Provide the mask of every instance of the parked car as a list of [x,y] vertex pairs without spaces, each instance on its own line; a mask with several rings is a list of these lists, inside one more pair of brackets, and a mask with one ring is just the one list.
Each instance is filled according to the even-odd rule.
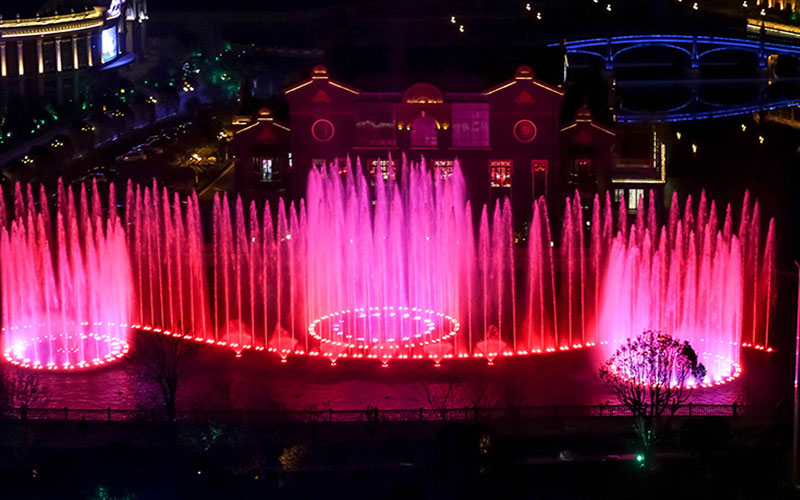
[[138,150],[134,150],[129,152],[124,155],[117,157],[117,161],[127,162],[131,162],[142,161],[147,160],[148,156],[144,151]]

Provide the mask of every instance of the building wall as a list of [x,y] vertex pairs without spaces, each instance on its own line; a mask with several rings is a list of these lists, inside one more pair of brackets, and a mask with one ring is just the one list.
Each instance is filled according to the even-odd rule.
[[[292,197],[299,198],[305,194],[307,173],[315,165],[340,160],[342,169],[349,154],[354,166],[359,158],[365,173],[376,172],[377,162],[391,159],[398,165],[403,155],[413,162],[424,157],[430,166],[446,166],[456,158],[460,161],[471,201],[477,206],[510,196],[517,225],[529,220],[533,199],[545,196],[552,214],[561,214],[564,196],[579,190],[590,205],[592,193],[615,189],[616,176],[624,175],[625,187],[640,188],[629,181],[639,176],[649,187],[663,188],[663,182],[656,186],[650,183],[664,177],[652,166],[654,137],[649,129],[641,133],[644,159],[650,162],[647,169],[637,163],[632,170],[616,149],[621,141],[616,132],[594,122],[588,110],[582,107],[573,123],[565,127],[560,124],[564,91],[535,79],[530,68],[520,67],[512,79],[486,90],[467,93],[444,93],[432,85],[422,83],[413,85],[404,92],[364,92],[331,79],[325,67],[315,67],[309,79],[299,82],[285,90],[290,112],[286,155],[291,154],[292,166],[289,181]],[[257,135],[234,136],[234,143],[252,141]],[[582,161],[588,169],[576,169],[576,161]],[[510,169],[510,184],[501,174]],[[248,146],[239,148],[240,154],[248,154]],[[245,170],[249,163],[236,160]],[[464,130],[471,134],[465,142]]]
[[[492,89],[463,94],[445,94],[430,84],[415,84],[402,93],[380,92],[362,92],[330,79],[325,68],[316,68],[310,79],[287,89],[286,94],[290,107],[291,146],[294,158],[293,189],[298,197],[304,193],[306,175],[315,161],[331,161],[351,155],[359,157],[366,171],[374,160],[391,157],[397,162],[403,154],[411,161],[418,161],[423,157],[431,163],[438,160],[460,160],[471,198],[477,204],[490,202],[503,195],[510,194],[517,214],[523,219],[527,217],[534,196],[559,194],[563,185],[554,168],[559,162],[559,124],[563,91],[534,80],[531,68],[521,67],[513,79]],[[488,142],[462,145],[455,144],[453,126],[456,121],[456,106],[463,117],[465,107],[473,105],[487,110],[488,128]],[[371,114],[387,116],[393,131],[393,139],[379,145],[369,144],[359,139],[356,122]],[[509,162],[512,171],[510,187],[493,187],[489,169],[492,162]],[[336,131],[329,140],[315,136],[312,128],[320,120],[328,120]],[[539,188],[535,190],[532,169],[533,159],[548,166],[540,177]],[[435,141],[414,144],[414,137],[421,137],[419,130],[435,127]],[[520,137],[514,130],[522,121],[533,124],[533,137]]]

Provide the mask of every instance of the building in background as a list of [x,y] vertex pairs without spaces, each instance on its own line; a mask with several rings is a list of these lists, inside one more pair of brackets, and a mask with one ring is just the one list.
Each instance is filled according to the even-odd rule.
[[70,12],[64,12],[45,4],[31,15],[12,17],[12,6],[0,5],[0,13],[6,16],[0,20],[0,87],[7,99],[16,96],[46,96],[60,105],[69,100],[77,101],[82,77],[87,71],[100,71],[128,64],[138,57],[143,57],[146,40],[147,0],[99,0],[91,6],[70,7]]
[[297,197],[303,194],[309,169],[336,161],[343,174],[349,154],[354,167],[358,158],[365,173],[392,177],[403,155],[413,162],[424,158],[444,176],[451,172],[456,158],[460,161],[472,202],[479,205],[509,195],[519,220],[527,220],[532,200],[544,195],[560,213],[559,200],[578,189],[585,196],[586,203],[591,203],[590,193],[611,191],[617,200],[622,196],[634,200],[653,187],[660,196],[665,182],[664,149],[653,126],[613,130],[595,121],[586,106],[580,109],[572,122],[562,125],[564,90],[537,79],[529,67],[519,66],[513,78],[483,91],[450,93],[427,83],[415,83],[402,92],[363,91],[332,79],[325,67],[316,66],[310,77],[283,90],[289,105],[289,127],[275,121],[264,109],[251,116],[236,116],[232,151],[236,160],[239,190],[273,189],[288,186]]

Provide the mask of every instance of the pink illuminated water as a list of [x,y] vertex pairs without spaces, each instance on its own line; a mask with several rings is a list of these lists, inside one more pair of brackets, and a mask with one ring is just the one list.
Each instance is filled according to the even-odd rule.
[[577,193],[565,200],[559,226],[553,226],[544,199],[534,200],[527,234],[515,233],[510,201],[503,196],[489,206],[473,207],[467,199],[465,181],[458,163],[451,173],[403,161],[376,176],[364,171],[359,163],[324,167],[311,172],[306,197],[297,203],[246,203],[239,197],[215,196],[209,220],[203,221],[196,195],[183,198],[155,186],[126,186],[123,226],[111,201],[105,215],[96,189],[81,189],[77,204],[72,191],[59,187],[55,217],[51,220],[44,191],[36,204],[31,188],[17,189],[11,221],[2,213],[0,245],[4,339],[8,359],[36,366],[88,366],[116,356],[126,349],[127,326],[242,351],[250,349],[275,353],[284,360],[293,355],[319,356],[334,362],[342,358],[405,359],[495,358],[570,350],[600,344],[607,350],[646,329],[656,329],[692,343],[709,369],[712,383],[734,376],[741,346],[769,349],[769,315],[774,296],[774,229],[772,221],[762,239],[758,204],[746,197],[737,222],[728,206],[720,224],[716,206],[702,197],[698,204],[673,196],[662,225],[653,195],[636,206],[633,224],[622,201],[615,209],[608,194],[581,201]]
[[0,210],[0,267],[5,358],[13,363],[32,368],[69,369],[98,366],[124,354],[128,350],[127,340],[133,289],[125,235],[115,210],[116,202],[112,186],[108,214],[104,215],[97,186],[93,185],[90,200],[85,187],[81,187],[77,203],[72,189],[58,185],[56,210],[51,219],[45,190],[41,189],[37,202],[30,185],[24,193],[18,184],[14,196],[13,216],[7,222],[4,206]]
[[721,226],[714,201],[709,206],[704,193],[695,209],[690,196],[685,203],[682,217],[677,195],[673,195],[667,223],[657,227],[655,209],[651,202],[646,210],[640,201],[635,222],[629,229],[622,228],[610,242],[599,246],[609,250],[601,288],[597,335],[612,348],[631,336],[631,332],[658,330],[680,339],[689,341],[705,364],[712,382],[722,381],[736,373],[741,345],[764,349],[768,344],[770,306],[774,297],[774,222],[770,221],[766,240],[762,248],[759,225],[758,203],[751,207],[749,195],[745,195],[738,231],[734,229],[731,206],[727,206]]
[[774,230],[762,242],[758,210],[746,194],[737,230],[729,207],[720,225],[716,208],[703,197],[695,207],[689,197],[682,208],[677,196],[672,199],[665,224],[661,225],[652,194],[633,211],[635,222],[629,224],[629,209],[621,202],[615,210],[608,195],[583,201],[576,195],[565,200],[558,239],[554,235],[544,198],[534,201],[526,248],[515,244],[509,200],[472,210],[460,168],[445,173],[404,161],[376,176],[356,165],[333,165],[311,172],[307,196],[298,204],[244,204],[240,198],[216,197],[213,207],[211,245],[204,248],[196,198],[181,201],[155,189],[129,189],[129,239],[134,257],[134,279],[139,288],[138,323],[155,330],[232,348],[272,351],[284,358],[296,354],[327,357],[332,361],[344,357],[388,359],[483,357],[491,361],[495,357],[557,351],[602,344],[611,346],[646,329],[659,329],[697,345],[715,380],[732,375],[740,346],[768,347],[768,313],[774,288]]
[[209,317],[208,296],[202,227],[197,199],[195,194],[183,200],[176,194],[170,197],[166,190],[159,191],[155,185],[151,188],[134,187],[130,182],[127,187],[124,217],[128,249],[131,256],[132,276],[137,300],[132,312],[132,321],[138,326],[146,326],[181,333],[197,340],[213,336],[215,330]]

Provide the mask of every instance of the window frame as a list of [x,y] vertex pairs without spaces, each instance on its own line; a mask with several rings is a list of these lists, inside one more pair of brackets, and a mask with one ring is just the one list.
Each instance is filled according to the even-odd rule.
[[[477,102],[464,102],[462,103],[452,103],[451,108],[451,148],[460,149],[487,148],[491,146],[491,111],[489,103]],[[456,116],[460,114],[468,114],[465,112],[468,107],[480,108],[480,113],[486,113],[479,120],[471,116],[468,120]],[[460,130],[459,123],[469,123],[469,134],[470,140],[463,143],[459,141],[462,137],[459,131],[458,135],[455,130]],[[477,145],[474,140],[476,135],[475,126],[476,123],[485,123],[485,137]],[[481,127],[480,133],[484,133],[484,127]],[[469,113],[478,113],[478,111],[473,110]]]
[[[489,159],[488,164],[490,180],[490,187],[494,189],[510,189],[512,185],[514,166],[514,159]],[[507,173],[506,182],[502,185],[496,185],[494,171],[497,168],[507,169]],[[502,165],[498,163],[503,163]]]
[[[427,115],[422,115],[413,119],[409,124],[409,144],[412,149],[438,149],[439,145],[439,127],[436,119]],[[424,121],[432,124],[433,128],[432,127],[433,135],[425,135],[424,144],[415,144],[414,139],[421,133],[420,128],[415,127],[415,123],[420,123]],[[434,139],[433,144],[429,144],[428,141],[431,137]],[[417,130],[417,134],[415,134],[415,129]]]

